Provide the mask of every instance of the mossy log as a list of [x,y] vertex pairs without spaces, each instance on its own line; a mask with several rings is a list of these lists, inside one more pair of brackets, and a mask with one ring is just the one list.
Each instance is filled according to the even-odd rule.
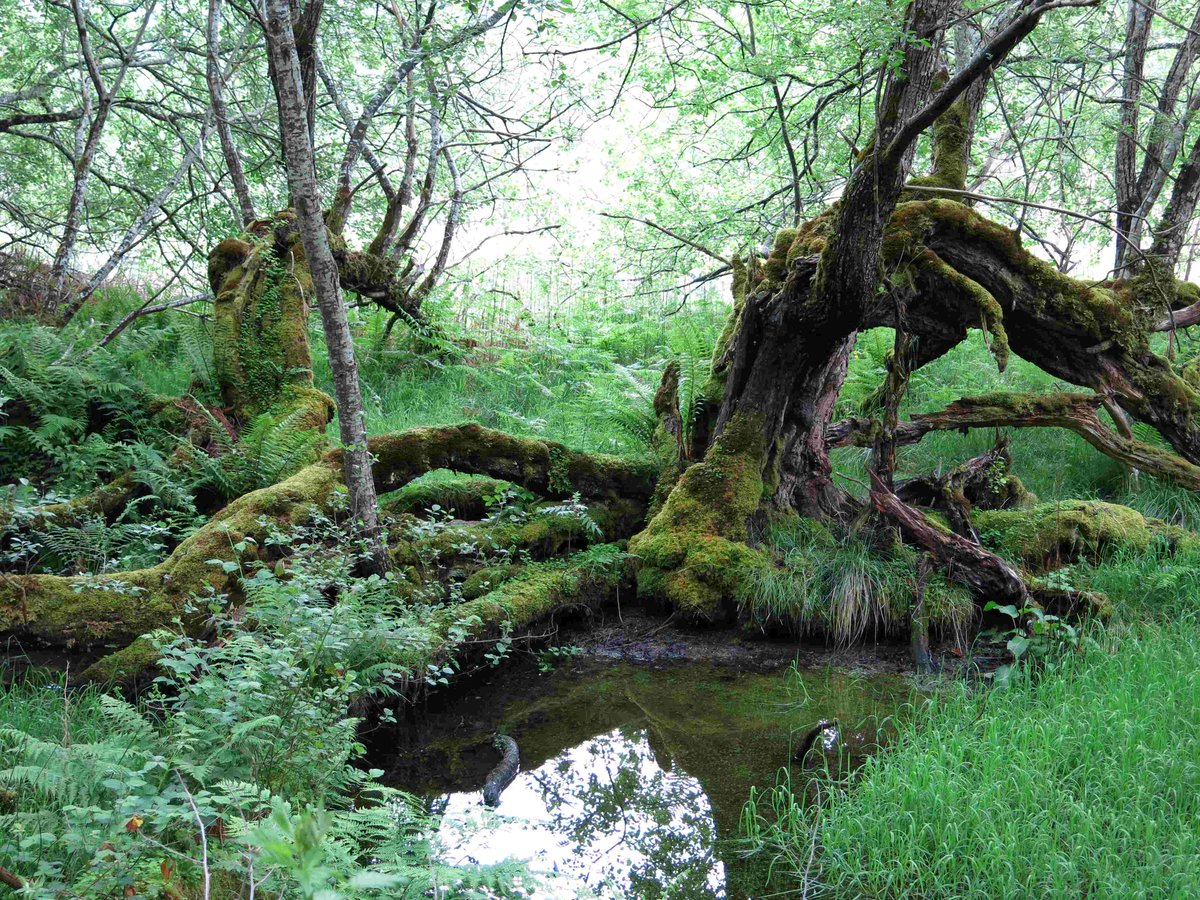
[[1128,507],[1100,501],[1077,500],[1041,504],[1022,510],[995,510],[979,512],[974,518],[985,543],[997,551],[1034,570],[1052,569],[1082,559],[1096,560],[1106,553],[1125,549],[1143,553],[1157,543],[1173,551],[1184,549],[1200,549],[1200,537],[1186,530],[1146,516]]
[[[0,579],[0,633],[35,639],[56,646],[124,645],[183,616],[189,597],[216,594],[238,595],[238,564],[249,565],[265,557],[263,543],[270,529],[299,525],[319,511],[332,514],[342,483],[340,450],[334,450],[284,481],[236,499],[184,541],[162,563],[147,569],[97,576],[3,575]],[[567,497],[576,492],[587,498],[620,499],[645,506],[653,492],[654,476],[650,469],[608,456],[583,454],[556,443],[515,437],[473,424],[418,429],[371,439],[370,447],[377,460],[374,473],[380,489],[393,490],[431,469],[448,468],[504,479],[547,497]]]

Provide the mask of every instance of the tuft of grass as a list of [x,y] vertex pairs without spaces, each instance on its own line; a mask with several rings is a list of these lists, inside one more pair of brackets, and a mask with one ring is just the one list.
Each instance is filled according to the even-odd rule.
[[[869,634],[873,637],[898,636],[906,630],[915,596],[917,555],[907,547],[898,546],[885,553],[858,534],[835,535],[812,521],[797,519],[776,524],[766,535],[765,546],[773,551],[780,565],[757,568],[748,575],[740,597],[753,621],[765,627],[781,623],[799,635],[818,635],[846,647]],[[932,578],[926,591],[932,622],[961,641],[977,610],[969,594],[940,578]]]

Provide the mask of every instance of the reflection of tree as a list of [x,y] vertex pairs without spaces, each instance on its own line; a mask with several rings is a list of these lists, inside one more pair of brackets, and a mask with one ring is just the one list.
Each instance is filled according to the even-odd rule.
[[530,775],[540,790],[554,826],[576,853],[575,866],[585,873],[589,883],[599,883],[625,896],[662,900],[723,896],[723,867],[715,853],[716,830],[709,801],[698,780],[659,767],[644,729],[617,729],[588,741]]

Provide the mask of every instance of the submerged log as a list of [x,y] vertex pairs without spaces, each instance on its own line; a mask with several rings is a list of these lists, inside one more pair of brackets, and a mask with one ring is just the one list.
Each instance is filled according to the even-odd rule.
[[486,806],[494,808],[499,805],[501,794],[512,783],[519,771],[519,749],[516,741],[510,736],[497,734],[493,740],[493,744],[502,754],[501,762],[488,774],[483,791],[483,801]]

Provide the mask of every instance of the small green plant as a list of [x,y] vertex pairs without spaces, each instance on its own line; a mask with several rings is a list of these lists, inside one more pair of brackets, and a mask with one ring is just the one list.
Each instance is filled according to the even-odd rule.
[[1005,645],[1013,661],[1000,667],[991,676],[998,686],[1006,686],[1028,674],[1027,660],[1042,661],[1049,655],[1069,650],[1074,651],[1080,649],[1082,636],[1079,629],[1057,616],[1046,613],[1042,607],[1036,604],[1028,604],[1019,609],[1013,604],[1001,605],[990,600],[984,607],[984,611],[995,611],[1009,618],[1013,623],[1012,627],[1001,633],[1001,639],[1007,639]]
[[574,645],[566,646],[551,646],[538,651],[536,659],[539,674],[548,674],[554,671],[557,667],[582,653],[582,648]]

